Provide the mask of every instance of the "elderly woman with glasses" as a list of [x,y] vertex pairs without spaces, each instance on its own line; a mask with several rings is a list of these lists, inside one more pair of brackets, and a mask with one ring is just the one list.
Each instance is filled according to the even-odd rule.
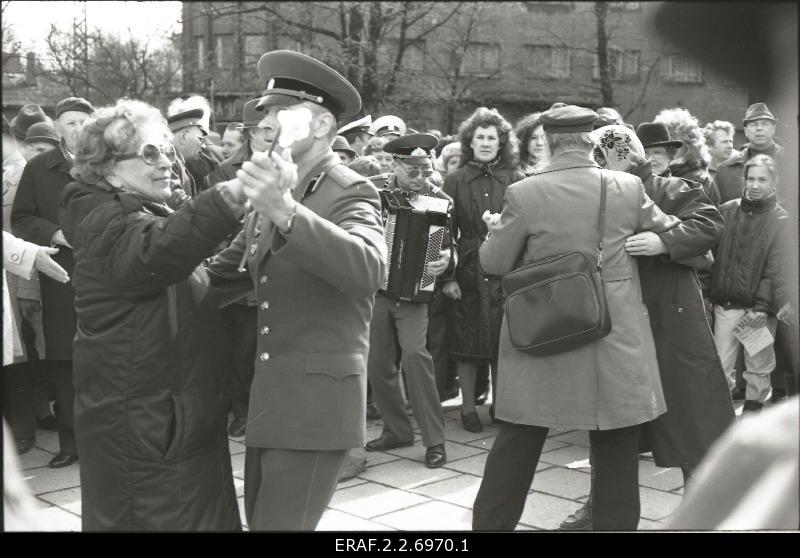
[[227,182],[205,191],[172,212],[165,203],[171,196],[170,167],[175,158],[170,131],[158,110],[140,101],[122,100],[97,112],[80,133],[72,174],[76,181],[65,188],[59,218],[66,237],[74,247],[75,265],[73,273],[77,326],[74,348],[75,422],[80,461],[83,530],[162,531],[241,530],[226,434],[226,403],[216,348],[218,316],[213,297],[207,296],[201,263],[240,224],[245,200],[239,181]]

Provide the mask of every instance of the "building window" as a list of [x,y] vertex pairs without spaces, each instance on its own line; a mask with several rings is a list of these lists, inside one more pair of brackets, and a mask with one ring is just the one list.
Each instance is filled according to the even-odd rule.
[[461,73],[465,75],[489,75],[497,71],[500,67],[500,44],[494,43],[470,42],[462,62]]
[[[640,63],[640,50],[626,50],[613,47],[608,47],[609,70],[611,79],[616,80],[627,80],[634,79],[639,77]],[[593,79],[600,80],[600,73],[598,57],[595,53],[593,67]]]
[[257,65],[258,61],[262,55],[268,51],[267,44],[267,37],[264,35],[244,35],[244,66],[246,69],[253,68]]
[[206,65],[206,56],[205,41],[203,37],[197,37],[197,61],[198,69],[204,70]]
[[640,2],[609,2],[609,7],[613,10],[622,10],[629,11],[638,10],[640,7]]
[[529,77],[568,78],[571,73],[571,53],[569,48],[564,46],[540,45],[525,45],[527,58],[524,64],[525,72]]
[[218,69],[228,69],[232,68],[234,40],[233,35],[217,35],[216,40],[215,62]]
[[668,59],[667,69],[668,73],[667,76],[669,80],[679,83],[702,83],[702,68],[700,63],[687,55],[681,54],[671,54]]
[[[404,52],[401,69],[412,72],[420,72],[424,70],[425,52],[425,40],[407,46]],[[388,70],[393,66],[398,47],[399,41],[395,38],[388,38],[383,41],[379,48],[379,59],[382,67]]]
[[550,1],[534,2],[528,1],[530,2],[524,2],[526,9],[531,12],[551,12],[572,10],[574,2],[570,1]]

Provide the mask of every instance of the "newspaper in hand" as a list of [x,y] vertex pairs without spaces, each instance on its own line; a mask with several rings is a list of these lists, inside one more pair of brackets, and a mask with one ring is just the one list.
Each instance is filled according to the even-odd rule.
[[756,328],[752,327],[753,316],[748,311],[732,330],[733,335],[740,341],[749,355],[753,356],[773,343],[774,339],[766,325]]

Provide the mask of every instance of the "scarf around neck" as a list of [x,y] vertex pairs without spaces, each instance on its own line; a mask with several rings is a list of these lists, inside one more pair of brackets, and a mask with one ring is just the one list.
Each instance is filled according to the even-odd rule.
[[777,197],[774,192],[769,196],[760,200],[752,200],[746,197],[744,190],[741,199],[741,209],[749,214],[754,214],[761,213],[772,210],[777,204]]
[[493,174],[493,172],[500,164],[501,160],[499,156],[492,160],[488,162],[468,161],[465,165],[469,167],[488,174]]

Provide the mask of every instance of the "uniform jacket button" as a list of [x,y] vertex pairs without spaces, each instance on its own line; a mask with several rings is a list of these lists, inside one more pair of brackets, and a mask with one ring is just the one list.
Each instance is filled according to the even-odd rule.
[[270,333],[270,329],[269,326],[263,326],[260,331],[261,333],[265,335]]
[[257,250],[257,243],[253,243],[250,248],[250,254],[254,256]]
[[678,312],[683,312],[684,309],[681,307],[679,307],[678,310]]
[[264,352],[260,354],[260,357],[259,357],[262,362],[267,361],[270,357],[269,353],[265,352]]
[[264,275],[259,278],[259,283],[263,285],[267,283],[268,281],[268,277],[265,275]]
[[11,259],[12,262],[18,262],[19,260],[19,255],[15,253],[16,254],[12,254],[10,259]]
[[267,301],[263,301],[260,305],[261,310],[267,310],[269,307],[269,302]]

